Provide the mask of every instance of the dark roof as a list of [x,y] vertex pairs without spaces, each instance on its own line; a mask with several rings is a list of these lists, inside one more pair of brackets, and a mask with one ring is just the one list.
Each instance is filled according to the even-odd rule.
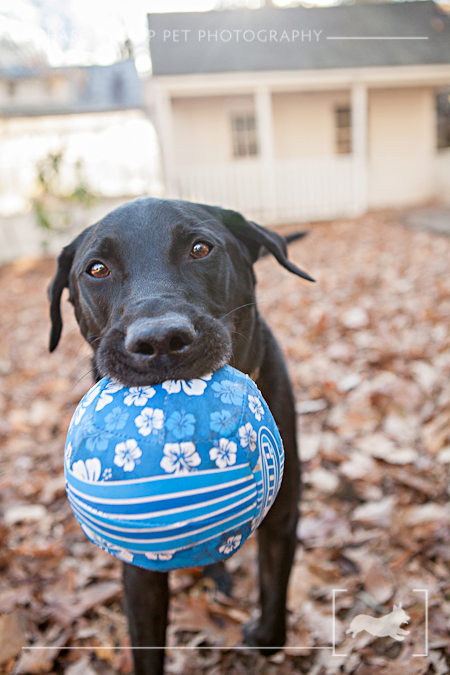
[[[214,11],[201,13],[148,14],[149,28],[156,36],[149,38],[154,75],[165,75],[226,72],[380,66],[450,63],[450,18],[431,0],[407,2],[368,3],[322,8],[295,7],[282,9],[269,6],[256,10],[249,9]],[[337,36],[363,36],[428,37],[428,39],[415,41],[361,40],[344,41],[326,39]],[[313,32],[311,42],[297,37],[292,41],[293,30],[306,33],[313,30],[322,31],[317,42]],[[262,30],[260,37],[269,36],[269,30],[276,31],[277,40],[262,42],[255,35]],[[243,40],[243,31],[253,31],[255,39],[248,41]],[[173,30],[179,30],[179,42],[173,40]],[[281,39],[284,30],[290,39]],[[247,39],[251,40],[252,34],[247,32]],[[212,36],[208,42],[208,30]],[[218,39],[213,37],[218,30]]]
[[[0,68],[0,80],[7,81],[12,87],[28,80],[39,80],[44,88],[47,82],[56,95],[49,100],[47,96],[37,97],[34,91],[30,101],[26,101],[26,92],[22,93],[20,104],[16,104],[14,96],[0,106],[0,115],[7,116],[64,114],[111,111],[142,108],[141,83],[133,60],[129,59],[106,66],[93,65],[55,68],[45,67],[21,67]],[[69,95],[58,97],[58,88],[68,86]]]
[[82,107],[88,107],[92,110],[99,109],[111,109],[138,108],[142,105],[140,80],[133,59],[129,59],[107,66],[100,66],[96,65],[87,67],[84,70],[88,77],[85,85],[80,93],[77,104]]

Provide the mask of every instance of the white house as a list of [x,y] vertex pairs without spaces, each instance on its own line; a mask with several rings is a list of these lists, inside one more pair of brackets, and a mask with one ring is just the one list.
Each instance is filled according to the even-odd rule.
[[[53,68],[46,65],[30,66],[17,61],[0,67],[0,264],[24,256],[41,254],[43,242],[47,250],[58,251],[82,228],[103,216],[121,201],[146,193],[160,194],[159,154],[154,129],[142,108],[141,83],[132,58],[107,66],[81,66]],[[60,194],[70,195],[82,183],[99,198],[90,211],[66,202],[66,215],[70,214],[68,231],[50,233],[38,227],[32,202],[43,193],[38,178],[38,166],[50,153],[63,155],[58,176],[57,187]],[[0,66],[8,60],[3,58],[0,40]]]
[[130,58],[107,66],[80,66],[53,68],[46,66],[34,67],[24,66],[19,63],[0,68],[0,217],[29,211],[36,192],[37,164],[49,153],[64,152],[63,174],[68,185],[73,187],[81,160],[83,176],[92,191],[101,196],[138,195],[155,188],[159,170],[154,130],[142,108],[141,82],[133,60]]
[[144,98],[152,103],[163,156],[167,196],[219,204],[240,210],[266,224],[321,219],[362,213],[368,209],[411,205],[450,195],[450,17],[430,0],[421,2],[367,3],[326,8],[274,8],[197,13],[153,14],[148,16],[153,75],[148,82]]

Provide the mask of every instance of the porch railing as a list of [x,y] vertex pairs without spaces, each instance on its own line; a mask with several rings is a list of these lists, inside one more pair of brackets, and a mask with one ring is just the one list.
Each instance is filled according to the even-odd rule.
[[249,217],[267,224],[317,220],[356,215],[366,210],[365,187],[365,173],[363,164],[351,155],[331,157],[317,157],[301,159],[280,159],[273,162],[254,160],[212,165],[193,165],[179,169],[177,176],[178,196],[183,199],[220,205],[240,211]]

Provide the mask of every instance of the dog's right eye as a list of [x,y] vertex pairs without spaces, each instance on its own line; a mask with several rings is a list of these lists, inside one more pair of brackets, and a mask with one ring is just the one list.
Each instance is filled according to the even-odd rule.
[[110,275],[110,271],[107,266],[97,260],[96,262],[92,263],[87,270],[87,273],[91,276],[97,278],[104,278]]

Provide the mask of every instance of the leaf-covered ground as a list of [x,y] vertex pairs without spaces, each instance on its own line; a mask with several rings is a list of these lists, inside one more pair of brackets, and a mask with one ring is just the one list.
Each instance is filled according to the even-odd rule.
[[[310,237],[291,246],[291,258],[317,279],[314,285],[292,276],[267,257],[257,264],[259,305],[282,344],[294,383],[298,408],[304,483],[299,546],[290,589],[288,649],[268,660],[242,647],[240,626],[257,613],[255,539],[250,539],[228,564],[234,582],[231,600],[222,594],[196,570],[173,573],[167,671],[179,675],[335,674],[431,675],[450,672],[450,517],[449,494],[450,439],[450,239],[404,228],[396,214],[377,214],[354,220],[313,226]],[[65,303],[63,340],[54,355],[47,354],[48,329],[46,288],[54,268],[53,260],[23,261],[0,269],[0,372],[2,380],[0,395],[0,673],[65,673],[69,675],[131,673],[131,662],[125,621],[121,609],[120,563],[88,542],[72,516],[64,491],[63,444],[71,413],[91,382],[89,353],[78,332],[69,304]],[[362,612],[378,618],[391,612],[394,602],[403,606],[410,618],[404,642],[363,632],[354,639],[345,632],[354,616]],[[332,649],[333,589],[343,589],[335,592],[335,654]],[[425,597],[428,601],[428,630],[425,635]],[[24,645],[48,647],[44,650],[21,650]]]

